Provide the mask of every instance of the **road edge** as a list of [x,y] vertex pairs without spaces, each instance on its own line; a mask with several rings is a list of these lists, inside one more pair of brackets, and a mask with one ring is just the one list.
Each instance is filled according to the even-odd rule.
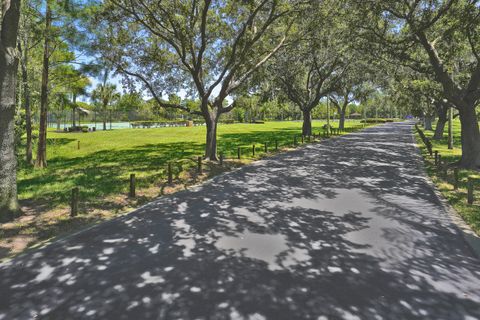
[[455,227],[459,232],[467,245],[471,250],[473,254],[476,258],[480,259],[480,238],[463,219],[460,215],[455,209],[442,194],[437,187],[428,174],[426,168],[425,164],[425,160],[421,152],[421,150],[415,138],[415,134],[412,127],[411,133],[412,145],[416,153],[416,156],[419,167],[420,167],[422,176],[430,187],[431,187],[435,195],[442,205],[445,211],[449,217]]

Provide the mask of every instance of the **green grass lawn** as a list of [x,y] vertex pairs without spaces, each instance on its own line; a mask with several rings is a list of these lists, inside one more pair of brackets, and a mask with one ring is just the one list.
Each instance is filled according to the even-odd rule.
[[[204,163],[204,174],[198,175],[195,170],[196,160],[204,152],[205,127],[188,127],[137,129],[124,129],[83,133],[63,133],[49,132],[47,154],[48,167],[40,170],[20,163],[18,174],[18,192],[24,214],[13,221],[0,225],[0,259],[14,255],[32,246],[126,212],[161,195],[174,192],[218,174],[265,156],[264,146],[267,142],[269,153],[274,151],[276,139],[280,150],[292,147],[296,135],[299,145],[301,141],[301,122],[268,122],[264,124],[238,124],[218,125],[218,149],[227,159],[222,167],[218,163],[208,162]],[[69,204],[72,187],[80,187],[80,214],[70,218]],[[137,182],[137,194],[135,198],[128,198],[129,178],[130,173],[135,173]],[[166,170],[168,161],[172,163],[174,174],[174,184],[167,184]],[[347,128],[359,129],[364,126],[358,121],[346,121]],[[313,121],[313,127],[316,134],[323,132],[322,127],[325,122]],[[237,147],[241,147],[242,159],[237,161]],[[256,156],[252,157],[252,144],[256,144]],[[338,123],[331,123],[335,128]]]
[[[470,225],[477,234],[480,234],[480,185],[477,185],[474,194],[476,201],[473,205],[467,205],[467,179],[469,175],[478,175],[478,172],[474,172],[467,170],[460,170],[459,174],[460,180],[459,190],[453,190],[453,170],[448,170],[448,176],[444,177],[437,169],[434,164],[434,158],[430,157],[425,146],[417,134],[416,136],[418,144],[421,148],[425,161],[427,172],[443,195],[462,217],[466,223]],[[454,149],[448,150],[447,137],[447,125],[445,128],[444,138],[440,140],[431,140],[433,146],[433,150],[437,150],[441,156],[443,160],[449,163],[453,163],[460,160],[461,154],[460,132],[461,128],[459,120],[455,119],[453,123]],[[425,131],[426,136],[431,139],[433,135],[434,131]]]
[[[194,159],[203,154],[205,131],[205,127],[175,127],[173,128],[129,129],[83,133],[61,133],[49,132],[47,152],[48,169],[38,170],[21,165],[18,175],[18,190],[20,199],[39,200],[53,207],[68,204],[71,189],[76,186],[80,187],[81,198],[93,201],[109,195],[127,192],[129,173],[135,173],[139,187],[147,187],[160,183],[166,179],[166,170],[167,162],[172,161],[175,174],[195,165]],[[237,147],[242,147],[242,157],[251,158],[252,143],[258,146],[256,156],[261,157],[264,152],[264,143],[268,143],[271,151],[274,147],[274,141],[277,139],[280,147],[292,145],[294,135],[301,135],[301,122],[269,122],[264,124],[241,124],[219,125],[218,132],[218,149],[228,158],[236,157]],[[319,133],[324,122],[314,121],[313,125],[315,132]],[[362,126],[358,121],[347,121],[347,126]],[[81,144],[78,151],[78,140]]]

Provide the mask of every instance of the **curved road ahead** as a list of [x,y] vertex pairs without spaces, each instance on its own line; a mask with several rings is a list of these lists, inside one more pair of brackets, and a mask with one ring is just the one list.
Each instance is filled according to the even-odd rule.
[[30,252],[0,266],[0,319],[321,319],[472,319],[480,319],[480,263],[462,237],[424,176],[420,158],[412,142],[412,123],[397,123],[384,125],[275,156],[218,177],[199,187],[162,198],[128,215],[99,225],[41,249]]

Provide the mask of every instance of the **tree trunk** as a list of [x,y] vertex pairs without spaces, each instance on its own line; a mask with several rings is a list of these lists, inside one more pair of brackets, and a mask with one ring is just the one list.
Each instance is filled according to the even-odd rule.
[[33,158],[32,135],[32,123],[30,93],[30,89],[28,81],[28,40],[27,32],[25,32],[24,46],[22,54],[22,64],[21,62],[22,75],[23,93],[25,113],[26,129],[26,163],[29,165],[33,164]]
[[427,130],[433,131],[432,123],[434,120],[434,116],[432,115],[426,114],[424,120],[424,129]]
[[346,113],[343,109],[339,114],[339,129],[343,130],[345,127],[345,113]]
[[305,136],[311,136],[312,134],[312,126],[311,111],[309,108],[306,108],[302,109],[303,116],[302,135]]
[[462,156],[459,165],[464,168],[478,170],[480,169],[480,132],[478,122],[475,111],[475,107],[473,105],[468,107],[464,107],[459,109],[461,125]]
[[47,166],[46,155],[47,121],[48,90],[49,80],[49,73],[50,39],[50,32],[52,20],[51,6],[49,0],[47,0],[46,9],[45,36],[43,60],[42,81],[41,85],[40,112],[39,141],[38,139],[37,155],[35,163],[35,167],[39,168],[43,168]]
[[107,118],[107,104],[103,104],[102,108],[103,110],[103,130],[106,131],[107,129],[107,124],[106,126]]
[[444,105],[441,105],[437,107],[438,119],[434,135],[431,139],[438,140],[439,140],[443,138],[444,129],[446,124],[448,120],[447,116],[448,106]]
[[434,140],[439,140],[443,139],[443,135],[445,127],[447,120],[439,117],[439,118],[436,125],[435,132],[432,138]]
[[215,113],[209,114],[204,116],[206,123],[206,128],[207,130],[206,135],[205,158],[207,160],[218,161],[217,154],[217,129],[218,121],[220,116]]
[[9,4],[3,7],[4,10],[1,15],[0,52],[0,159],[0,220],[4,221],[13,218],[15,214],[19,211],[19,207],[17,197],[16,172],[17,161],[15,155],[15,138],[14,123],[16,92],[16,78],[19,60],[16,55],[17,40],[20,11],[20,0],[12,0]]
[[75,113],[76,108],[74,105],[72,108],[72,127],[75,128],[76,126],[76,111]]

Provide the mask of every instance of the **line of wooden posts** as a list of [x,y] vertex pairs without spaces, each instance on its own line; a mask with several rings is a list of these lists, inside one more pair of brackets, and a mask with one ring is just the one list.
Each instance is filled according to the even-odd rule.
[[[435,166],[440,177],[442,177],[448,182],[449,178],[448,171],[453,169],[453,186],[454,190],[458,190],[460,181],[459,176],[461,170],[457,167],[450,167],[448,163],[444,159],[440,153],[436,150],[433,150],[433,146],[430,140],[425,135],[416,123],[415,127],[419,135],[426,147],[431,157],[433,157]],[[467,204],[472,205],[475,200],[474,198],[475,184],[479,179],[474,176],[469,176],[467,179]]]
[[[300,141],[301,144],[313,142],[317,139],[324,138],[328,138],[332,136],[337,136],[343,133],[349,133],[364,128],[363,127],[356,127],[341,129],[337,128],[323,129],[323,133],[314,134],[310,136],[300,135]],[[79,206],[78,204],[80,199],[78,187],[74,187],[71,192],[71,201],[70,205],[71,209],[70,214],[73,217],[77,215]],[[133,199],[136,195],[136,175],[131,172],[129,179],[129,191],[128,196]],[[173,175],[172,162],[168,162],[166,170],[167,172],[167,184],[173,184]],[[198,156],[196,160],[196,171],[200,176],[203,172],[203,156]],[[219,165],[223,167],[224,160],[226,159],[223,152],[220,152],[219,157]],[[236,154],[236,159],[240,160],[242,156],[242,147],[237,147]],[[252,156],[254,158],[258,147],[254,143],[251,150]],[[295,148],[298,144],[298,139],[297,135],[293,135],[293,145]],[[274,150],[275,152],[279,150],[279,144],[278,140],[274,140]],[[268,153],[268,141],[263,144],[264,153]],[[80,149],[80,140],[77,144],[77,149]]]

